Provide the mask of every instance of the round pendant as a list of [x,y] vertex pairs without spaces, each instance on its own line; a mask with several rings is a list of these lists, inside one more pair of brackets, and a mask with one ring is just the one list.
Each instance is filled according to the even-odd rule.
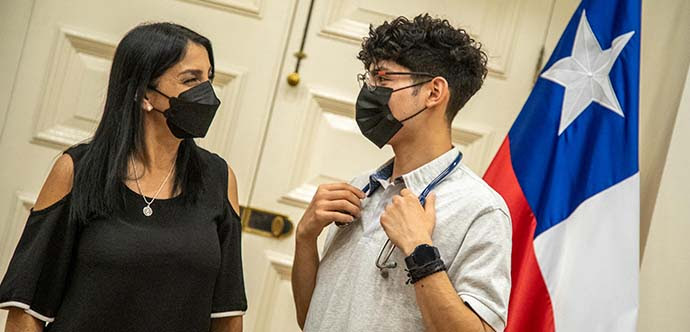
[[153,213],[153,211],[151,207],[149,206],[145,206],[143,209],[143,213],[146,217],[150,217]]

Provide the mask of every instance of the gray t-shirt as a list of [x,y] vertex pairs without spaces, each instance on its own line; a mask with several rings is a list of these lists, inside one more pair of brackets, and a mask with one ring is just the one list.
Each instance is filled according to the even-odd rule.
[[[390,183],[387,179],[392,169],[392,160],[380,168],[372,175],[367,174],[354,179],[351,184],[360,188],[369,183],[372,189],[362,205],[362,217],[348,227],[340,228],[330,226],[318,272],[316,285],[311,301],[304,331],[424,331],[425,327],[416,299],[413,285],[405,283],[407,278],[403,253],[397,248],[389,260],[397,262],[397,268],[391,269],[387,278],[383,278],[375,264],[378,255],[387,238],[379,222],[380,216],[393,197],[406,187],[417,195],[457,157],[459,150],[453,149],[438,158]],[[450,175],[434,189],[436,196],[436,224],[432,237],[433,244],[438,248],[447,267],[450,280],[461,299],[498,332],[505,328],[510,290],[511,224],[508,210],[502,198],[466,166],[460,163]]]

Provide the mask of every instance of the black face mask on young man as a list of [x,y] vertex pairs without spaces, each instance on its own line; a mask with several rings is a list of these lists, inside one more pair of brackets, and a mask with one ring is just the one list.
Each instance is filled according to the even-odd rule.
[[150,88],[169,99],[170,108],[165,111],[160,111],[166,118],[166,122],[173,135],[179,139],[194,138],[201,138],[206,136],[220,103],[209,80],[179,94],[179,97],[171,97],[152,87]]
[[393,115],[388,104],[391,97],[392,93],[427,83],[431,80],[428,80],[404,87],[396,89],[385,87],[376,87],[373,92],[364,84],[361,89],[355,105],[356,111],[356,121],[363,135],[380,148],[386,145],[390,140],[403,126],[404,122],[418,115],[428,108],[425,107],[412,115],[402,120],[397,120]]

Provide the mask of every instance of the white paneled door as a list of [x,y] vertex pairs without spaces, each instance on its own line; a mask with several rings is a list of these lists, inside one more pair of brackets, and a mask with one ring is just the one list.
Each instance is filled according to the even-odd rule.
[[[359,89],[354,76],[364,68],[355,58],[370,23],[377,24],[399,15],[413,16],[425,12],[449,19],[454,25],[464,27],[484,44],[490,58],[490,74],[483,88],[464,109],[453,125],[453,141],[464,150],[466,164],[482,175],[530,90],[547,27],[552,0],[440,0],[436,1],[316,0],[306,40],[306,57],[301,64],[301,82],[294,88],[285,80],[295,67],[294,53],[299,49],[310,0],[149,0],[145,1],[69,0],[34,0],[12,89],[9,95],[0,144],[0,271],[4,273],[31,206],[52,163],[64,148],[87,139],[96,127],[102,109],[109,68],[115,45],[129,29],[144,21],[174,21],[208,36],[213,41],[217,67],[216,90],[223,103],[207,137],[200,144],[228,159],[239,179],[240,204],[287,215],[295,224],[319,183],[346,180],[383,162],[392,155],[390,149],[379,150],[360,135],[354,119],[354,103]],[[246,232],[242,241],[249,308],[245,321],[245,331],[298,331],[291,298],[290,279],[294,234],[278,239]],[[0,324],[4,324],[4,312],[0,312]]]
[[[282,79],[279,86],[252,196],[252,205],[283,212],[297,222],[319,184],[334,181],[347,181],[356,175],[371,170],[392,156],[390,148],[378,149],[361,135],[354,119],[354,105],[359,89],[355,76],[365,68],[356,58],[363,37],[367,35],[370,23],[378,24],[400,15],[411,17],[424,12],[448,19],[457,27],[463,27],[484,44],[489,56],[489,74],[484,86],[464,108],[454,122],[452,129],[454,142],[465,154],[463,161],[479,174],[483,174],[531,90],[548,22],[552,0],[494,0],[486,1],[452,0],[440,1],[316,0],[306,42],[306,56],[301,65],[301,82],[295,88]],[[293,252],[294,240],[279,242],[253,242],[259,246],[249,249],[258,255],[263,254],[269,262],[276,252]],[[293,32],[289,45],[290,53],[298,50],[301,36]],[[284,79],[293,69],[295,59],[288,59],[282,73]],[[280,286],[271,285],[289,294],[288,281],[282,279]],[[307,4],[300,3],[298,12],[302,12]],[[303,27],[296,23],[295,31]]]
[[[0,143],[0,250],[0,273],[4,273],[34,200],[46,175],[57,156],[67,147],[87,139],[95,129],[102,110],[111,60],[118,42],[128,30],[140,23],[150,21],[172,21],[186,26],[208,37],[213,43],[217,68],[215,86],[222,105],[206,139],[200,141],[203,146],[223,156],[233,167],[239,180],[240,202],[247,205],[252,180],[258,161],[263,136],[293,17],[296,0],[149,0],[145,1],[73,0],[35,0],[31,13]],[[250,298],[246,331],[253,331],[261,290],[258,282],[265,278],[266,269],[256,269],[252,261],[253,253],[245,252],[247,286]],[[5,310],[0,310],[0,324],[4,325]],[[297,326],[291,316],[284,324]],[[250,246],[254,238],[246,235],[245,240]]]

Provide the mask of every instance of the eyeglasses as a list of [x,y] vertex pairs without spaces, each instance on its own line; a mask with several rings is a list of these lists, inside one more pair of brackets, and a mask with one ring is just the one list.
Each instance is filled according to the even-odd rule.
[[383,76],[396,75],[412,75],[429,77],[433,77],[437,76],[426,72],[398,72],[382,71],[378,71],[367,71],[364,73],[357,74],[357,79],[360,89],[365,85],[369,91],[375,91],[377,87],[380,83],[379,81],[384,80]]

